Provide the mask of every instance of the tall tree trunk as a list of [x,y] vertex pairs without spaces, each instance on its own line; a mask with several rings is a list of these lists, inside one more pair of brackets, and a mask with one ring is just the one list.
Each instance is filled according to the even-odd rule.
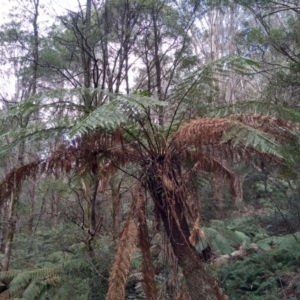
[[38,70],[39,52],[38,45],[39,47],[39,37],[38,26],[39,6],[39,0],[35,0],[34,2],[33,0],[34,10],[33,16],[34,15],[32,24],[33,24],[34,39],[33,44],[33,67],[32,65],[33,71],[32,91],[32,95],[35,95],[37,91],[37,83],[38,73],[37,75]]
[[59,199],[58,201],[59,196],[57,191],[54,191],[51,196],[51,223],[53,227],[57,226],[58,222],[58,205]]
[[0,231],[0,252],[3,253],[4,253],[5,243],[5,234],[7,230],[7,220],[8,212],[7,214],[8,208],[8,203],[6,202],[4,202],[1,208],[1,214]]
[[[161,77],[162,72],[161,63],[159,52],[159,46],[161,42],[160,39],[161,39],[158,24],[157,15],[157,11],[153,11],[155,10],[153,8],[152,17],[153,26],[154,42],[154,58],[156,77],[156,82],[157,96],[158,100],[159,100],[163,101],[162,80],[162,75]],[[159,125],[164,126],[164,109],[162,105],[160,108],[159,106],[159,115],[158,117]]]
[[29,187],[28,185],[29,191],[29,196],[30,208],[30,212],[28,224],[28,229],[30,234],[33,234],[33,226],[35,211],[35,183],[33,180],[29,182]]
[[[14,179],[14,184],[15,188],[11,191],[11,196],[7,213],[8,213],[7,219],[8,221],[5,246],[4,252],[4,256],[2,260],[2,271],[8,271],[11,255],[12,247],[15,231],[17,218],[16,211],[16,206],[19,200],[19,196],[21,189],[20,183],[16,183],[16,179]],[[24,140],[19,146],[18,157],[19,163],[21,166],[24,164],[25,142]],[[27,119],[26,121],[26,125],[23,127],[26,127],[27,123]],[[21,126],[22,128],[22,123]]]
[[1,271],[8,271],[9,267],[10,260],[12,247],[13,240],[15,232],[16,223],[15,212],[14,213],[15,206],[15,202],[18,201],[18,197],[13,190],[11,193],[11,197],[9,205],[8,214],[8,225],[7,230],[5,247],[4,252],[4,256],[2,262],[2,267]]
[[109,182],[111,190],[112,204],[112,208],[113,228],[113,235],[116,240],[118,238],[121,231],[122,211],[119,183],[118,182],[116,176],[115,176],[111,178]]
[[[91,65],[91,49],[89,43],[89,38],[91,27],[91,10],[92,4],[91,0],[87,0],[86,5],[86,14],[84,22],[85,24],[85,36],[82,36],[81,41],[81,53],[82,65],[84,72],[84,87],[86,88],[90,88],[91,86],[91,72],[92,74]],[[84,105],[87,111],[89,112],[92,101],[92,97],[90,91],[86,90],[84,92]]]

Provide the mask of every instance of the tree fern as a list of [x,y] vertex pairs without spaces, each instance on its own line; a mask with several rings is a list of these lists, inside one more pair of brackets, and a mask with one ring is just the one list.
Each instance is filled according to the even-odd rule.
[[[156,210],[164,225],[175,255],[186,279],[191,298],[198,299],[205,294],[210,299],[227,299],[222,291],[216,286],[215,281],[205,270],[194,247],[190,242],[189,222],[194,223],[197,218],[194,209],[198,199],[187,200],[187,195],[195,196],[188,187],[190,173],[198,171],[207,172],[217,172],[229,181],[232,192],[236,194],[237,188],[235,174],[229,169],[233,164],[253,157],[270,158],[280,163],[291,158],[282,150],[282,145],[296,141],[299,125],[271,117],[242,113],[232,113],[223,117],[207,117],[199,118],[182,126],[184,115],[179,115],[180,107],[184,102],[185,107],[191,107],[192,103],[187,98],[196,94],[188,94],[198,85],[209,85],[209,81],[220,74],[226,75],[231,64],[233,70],[243,73],[245,69],[257,66],[252,61],[241,58],[230,57],[212,63],[191,74],[175,87],[166,100],[166,120],[164,126],[155,122],[153,116],[157,117],[161,111],[156,109],[165,102],[138,95],[116,95],[100,90],[76,90],[70,97],[83,92],[99,93],[105,103],[99,107],[85,107],[84,111],[78,110],[72,114],[72,120],[68,126],[62,126],[57,130],[64,133],[66,137],[65,141],[48,155],[31,163],[14,169],[6,175],[0,187],[1,199],[5,199],[13,189],[26,179],[41,174],[51,175],[68,174],[99,174],[106,178],[115,170],[130,164],[137,168],[134,178],[141,181],[143,186],[152,197]],[[126,282],[138,232],[134,220],[130,226],[126,223],[110,277],[108,298],[124,297]],[[36,294],[38,289],[34,284],[34,280],[43,282],[60,273],[45,276],[39,280],[38,272],[45,272],[46,268],[19,274],[11,280],[10,290],[14,293],[30,286],[29,293]],[[65,260],[59,262],[66,269],[65,276],[71,276],[77,272],[91,272],[89,264],[78,255],[68,255]],[[49,95],[29,101],[22,106],[12,108],[12,111],[40,111],[49,105]],[[43,139],[42,135],[29,126],[27,132],[17,132],[16,139]],[[55,126],[49,122],[48,127],[35,127],[41,130],[56,130]],[[130,218],[135,215],[137,208],[132,206]],[[46,123],[50,116],[45,115],[46,119],[40,121]],[[199,282],[200,288],[195,288],[195,281]]]

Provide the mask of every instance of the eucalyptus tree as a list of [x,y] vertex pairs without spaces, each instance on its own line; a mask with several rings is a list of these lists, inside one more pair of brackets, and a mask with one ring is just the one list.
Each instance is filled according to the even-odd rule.
[[[170,92],[178,80],[188,72],[192,70],[195,64],[196,59],[191,50],[191,38],[189,33],[196,19],[195,11],[197,4],[192,5],[188,3],[183,3],[179,2],[175,4],[170,1],[149,1],[144,7],[142,14],[142,18],[143,34],[139,35],[135,47],[135,54],[141,63],[137,67],[138,73],[135,77],[135,89],[145,91],[149,94],[153,95],[162,101],[166,101]],[[163,109],[158,116],[161,125],[165,122]]]
[[[299,90],[296,83],[299,78],[299,1],[240,1],[230,1],[229,6],[235,5],[238,9],[242,9],[248,17],[240,22],[239,31],[236,35],[236,39],[238,43],[237,49],[239,53],[243,53],[264,64],[264,70],[261,74],[260,80],[256,83],[254,93],[262,99],[271,101],[287,105],[291,105],[296,109],[299,101]],[[221,1],[223,6],[229,3],[226,1]]]
[[[23,0],[18,3],[18,7],[10,17],[15,17],[19,12],[23,18],[28,19],[28,23],[15,20],[7,24],[3,25],[1,33],[2,44],[2,48],[7,55],[3,62],[4,68],[12,68],[15,72],[10,74],[11,80],[16,82],[13,94],[10,99],[2,99],[5,105],[9,107],[12,103],[16,103],[36,94],[38,90],[38,79],[39,49],[39,20],[40,0],[35,0],[29,1]],[[6,244],[4,252],[4,257],[2,263],[2,269],[7,271],[9,264],[13,239],[15,231],[16,219],[16,206],[19,201],[19,197],[12,192],[10,199],[7,220],[8,224]],[[19,165],[22,165],[26,159],[25,155],[26,147],[25,141],[19,145],[18,150],[14,153],[10,153],[13,165],[17,160]],[[20,114],[8,121],[10,126],[23,128],[27,127],[30,121],[30,115],[25,116]],[[34,196],[31,199],[31,214],[29,222],[31,224],[34,212]],[[7,136],[7,142],[13,142],[13,137]]]

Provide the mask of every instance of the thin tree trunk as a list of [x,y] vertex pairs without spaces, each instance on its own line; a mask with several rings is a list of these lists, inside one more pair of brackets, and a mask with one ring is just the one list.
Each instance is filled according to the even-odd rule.
[[34,220],[35,206],[35,182],[33,181],[29,183],[29,192],[30,200],[29,198],[30,204],[30,214],[28,224],[28,229],[30,234],[32,235],[33,233],[33,224]]
[[8,214],[8,223],[6,239],[5,247],[4,252],[4,256],[2,262],[2,267],[1,271],[8,271],[9,267],[10,260],[12,247],[13,240],[15,232],[16,223],[16,219],[14,215],[14,211],[15,205],[16,202],[18,197],[13,190],[11,193],[11,197],[9,205]]
[[38,73],[37,75],[38,69],[39,53],[38,44],[39,46],[39,41],[38,22],[37,24],[39,13],[39,0],[35,0],[34,2],[33,0],[34,8],[34,18],[32,23],[33,25],[34,36],[33,51],[33,74],[32,91],[32,95],[35,95],[37,91],[37,83]]
[[[158,26],[157,21],[157,12],[153,10],[152,15],[153,28],[154,40],[154,59],[156,75],[156,82],[157,96],[158,100],[159,100],[163,101],[162,82],[162,77],[161,75],[162,71],[160,58],[159,53],[160,35]],[[159,125],[163,126],[164,124],[164,108],[160,106],[159,111],[159,115],[158,117],[159,121]]]
[[56,226],[58,223],[58,192],[56,191],[54,191],[51,196],[51,222],[52,226]]
[[8,207],[8,203],[6,202],[2,205],[1,210],[1,214],[0,231],[0,252],[3,253],[4,253],[5,241],[5,233],[7,228],[6,223],[7,225],[7,218],[8,212],[7,214]]
[[113,236],[115,239],[118,238],[121,230],[121,226],[122,216],[121,211],[122,213],[121,200],[119,189],[119,185],[115,177],[112,177],[109,182],[111,190],[112,204],[112,209],[113,229]]

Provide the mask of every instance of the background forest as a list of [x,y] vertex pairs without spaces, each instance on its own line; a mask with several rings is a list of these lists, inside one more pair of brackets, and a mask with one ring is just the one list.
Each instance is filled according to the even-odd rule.
[[0,299],[105,299],[109,300],[128,299],[300,299],[300,158],[299,153],[300,105],[300,0],[279,1],[259,0],[180,1],[172,0],[88,0],[60,13],[53,13],[47,0],[12,0],[0,27],[0,174]]

